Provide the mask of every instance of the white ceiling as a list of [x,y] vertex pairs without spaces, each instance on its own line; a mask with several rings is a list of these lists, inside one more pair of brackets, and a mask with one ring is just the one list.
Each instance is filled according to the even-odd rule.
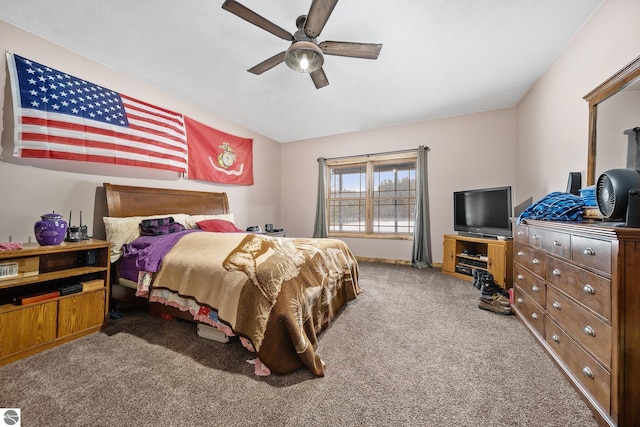
[[[383,48],[377,61],[326,55],[324,67],[330,86],[317,90],[308,75],[294,72],[281,64],[261,75],[250,74],[246,70],[288,47],[288,43],[222,9],[223,0],[0,0],[0,18],[125,74],[147,82],[222,117],[280,142],[286,142],[514,106],[543,73],[603,0],[343,0],[338,3],[317,41],[329,40],[383,43]],[[308,12],[311,0],[240,0],[241,4],[293,33],[296,17]]]

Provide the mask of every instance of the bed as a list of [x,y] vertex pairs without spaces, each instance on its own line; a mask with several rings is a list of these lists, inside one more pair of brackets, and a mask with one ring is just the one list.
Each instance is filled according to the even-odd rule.
[[136,294],[182,318],[214,326],[231,335],[239,336],[247,348],[256,353],[256,375],[287,374],[305,366],[316,376],[324,376],[324,363],[317,352],[319,335],[343,308],[362,291],[358,284],[358,263],[346,244],[340,240],[276,237],[262,234],[242,232],[236,228],[226,193],[177,190],[105,184],[108,214],[104,219],[107,238],[112,244],[111,259],[114,269],[115,284],[135,289]]

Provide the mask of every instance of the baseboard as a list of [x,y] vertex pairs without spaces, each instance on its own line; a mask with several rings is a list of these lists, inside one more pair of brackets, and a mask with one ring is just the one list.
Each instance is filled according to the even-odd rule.
[[360,262],[365,262],[382,263],[386,264],[407,265],[412,265],[412,262],[408,260],[400,260],[386,259],[378,258],[364,257],[356,256],[356,259]]
[[[407,260],[398,260],[378,258],[356,256],[356,259],[360,262],[364,262],[381,263],[385,264],[404,265],[409,265],[409,266],[413,265],[411,261]],[[442,268],[442,263],[432,263],[432,268]]]

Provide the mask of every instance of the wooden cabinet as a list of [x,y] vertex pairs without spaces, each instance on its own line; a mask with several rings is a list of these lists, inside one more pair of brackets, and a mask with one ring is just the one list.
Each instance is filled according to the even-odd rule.
[[[0,328],[0,365],[8,363],[101,329],[106,325],[108,310],[109,280],[109,242],[91,239],[74,243],[66,242],[56,246],[40,246],[36,244],[25,244],[24,249],[0,252]],[[68,286],[91,282],[94,287],[85,286],[82,291],[34,302],[16,304],[23,297],[45,294]]]
[[443,257],[442,272],[468,280],[473,280],[472,271],[476,269],[487,271],[493,275],[495,283],[504,288],[511,288],[513,279],[512,271],[512,252],[513,244],[512,240],[500,240],[459,235],[444,235],[443,248]]
[[513,311],[554,361],[595,413],[600,423],[607,425],[632,426],[640,425],[640,321],[640,229],[601,226],[597,223],[575,223],[544,221],[528,221],[515,227],[514,285],[515,293]]

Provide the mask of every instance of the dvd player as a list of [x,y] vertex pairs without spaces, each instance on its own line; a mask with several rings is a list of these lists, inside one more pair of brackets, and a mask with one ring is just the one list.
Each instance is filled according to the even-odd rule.
[[455,268],[455,271],[462,274],[468,275],[472,275],[473,268],[470,266],[462,264],[457,264]]

